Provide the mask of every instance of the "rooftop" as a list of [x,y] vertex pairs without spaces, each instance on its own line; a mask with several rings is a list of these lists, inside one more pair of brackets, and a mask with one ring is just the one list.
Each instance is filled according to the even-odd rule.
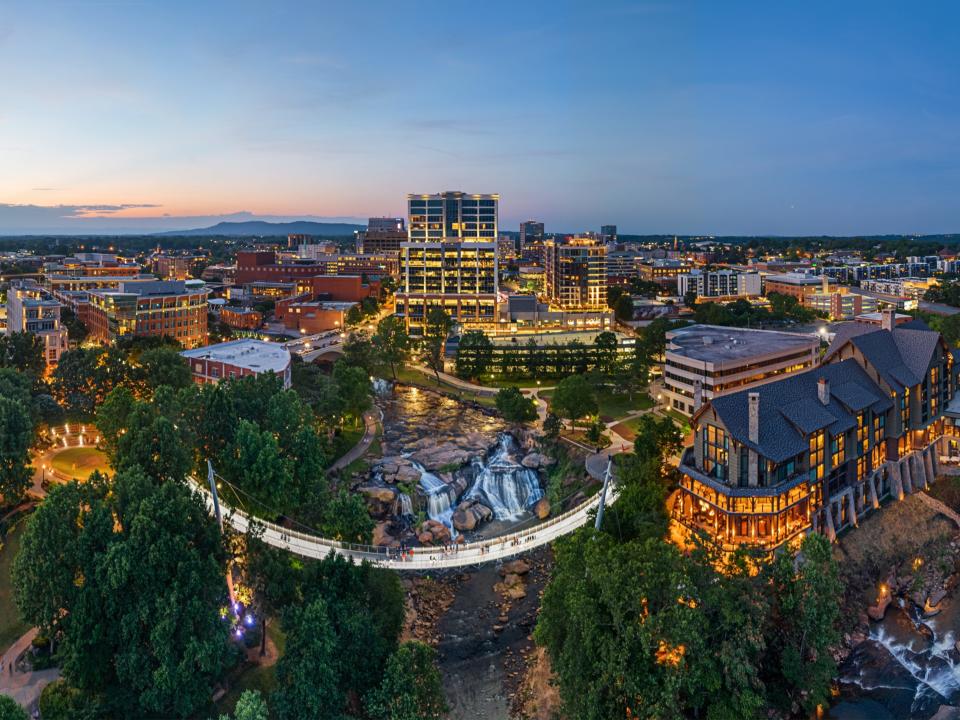
[[207,359],[224,362],[258,372],[268,371],[283,373],[290,364],[290,353],[282,344],[266,342],[254,339],[240,339],[183,351],[179,354],[188,359]]
[[820,285],[823,279],[819,276],[808,275],[801,273],[783,273],[781,274],[771,274],[766,277],[767,282],[776,282],[794,285]]
[[759,356],[788,353],[817,347],[820,341],[817,335],[708,325],[691,325],[668,332],[667,352],[703,362],[720,363],[753,359]]

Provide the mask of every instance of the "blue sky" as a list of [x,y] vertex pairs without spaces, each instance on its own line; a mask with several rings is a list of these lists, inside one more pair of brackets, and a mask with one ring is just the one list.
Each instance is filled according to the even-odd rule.
[[960,232],[960,46],[955,39],[960,13],[955,3],[813,2],[362,2],[0,2],[0,233],[151,229],[204,225],[219,215],[357,217],[403,213],[405,193],[452,189],[501,193],[501,226],[510,230],[527,217],[545,220],[548,231],[575,231],[612,223],[629,233],[816,234]]

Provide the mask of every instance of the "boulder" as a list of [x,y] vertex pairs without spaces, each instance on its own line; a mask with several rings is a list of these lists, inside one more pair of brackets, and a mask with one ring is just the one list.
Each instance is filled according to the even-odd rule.
[[453,515],[453,524],[456,529],[460,531],[469,531],[473,530],[481,523],[490,520],[493,516],[493,511],[485,505],[474,499],[464,501],[458,506]]
[[534,508],[534,512],[538,518],[542,520],[548,518],[550,514],[551,508],[549,500],[545,497],[537,502]]
[[448,544],[451,540],[451,534],[449,529],[443,524],[433,520],[427,520],[422,524],[418,534],[418,538],[422,544]]
[[456,510],[453,515],[452,522],[455,528],[459,531],[470,531],[474,530],[477,524],[477,517],[469,508],[465,510]]
[[879,621],[883,619],[887,608],[892,601],[892,595],[887,593],[879,599],[876,605],[868,607],[867,613],[870,618],[875,621]]
[[380,522],[375,526],[372,539],[373,545],[378,546],[391,546],[396,542],[395,538],[389,533],[389,523],[385,522]]
[[521,463],[525,468],[536,469],[548,467],[555,463],[555,459],[538,452],[531,452],[524,457],[521,461]]
[[501,567],[499,571],[505,578],[511,575],[517,577],[524,575],[530,572],[532,566],[529,561],[523,558],[520,558],[506,563]]
[[394,488],[369,485],[358,488],[359,492],[371,499],[384,503],[391,503],[395,500],[396,492]]

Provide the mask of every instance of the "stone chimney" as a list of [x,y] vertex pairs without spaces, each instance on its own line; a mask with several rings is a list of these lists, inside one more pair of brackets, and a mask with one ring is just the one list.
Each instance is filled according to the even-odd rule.
[[893,331],[895,324],[895,310],[888,308],[881,311],[881,328],[884,330]]
[[828,405],[830,402],[830,390],[829,381],[825,378],[822,377],[818,379],[817,388],[818,398],[823,405]]
[[759,415],[760,397],[758,392],[750,392],[748,395],[748,434],[749,440],[753,443],[759,443],[759,424],[760,420]]
[[698,411],[701,407],[703,403],[703,397],[702,382],[698,379],[694,381],[694,412]]

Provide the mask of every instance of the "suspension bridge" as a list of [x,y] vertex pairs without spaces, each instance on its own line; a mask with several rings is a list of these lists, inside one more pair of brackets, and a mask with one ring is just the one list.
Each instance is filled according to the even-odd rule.
[[322,559],[332,552],[359,562],[366,561],[374,565],[399,571],[418,571],[465,567],[512,558],[547,544],[585,525],[590,519],[591,513],[596,510],[595,526],[599,528],[603,514],[603,506],[615,502],[618,495],[612,472],[612,462],[608,461],[601,491],[574,508],[539,523],[510,534],[467,543],[402,549],[346,543],[295,530],[251,516],[241,509],[224,506],[216,491],[216,477],[211,467],[208,488],[192,477],[187,482],[203,496],[208,508],[221,523],[226,522],[238,532],[246,533],[253,521],[263,527],[262,540],[270,545],[309,558]]

